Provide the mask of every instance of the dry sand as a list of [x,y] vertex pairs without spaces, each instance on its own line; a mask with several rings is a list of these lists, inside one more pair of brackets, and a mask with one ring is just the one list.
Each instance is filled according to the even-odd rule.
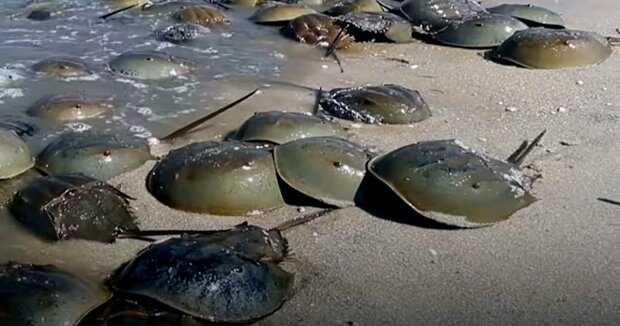
[[[312,86],[328,88],[362,84],[397,83],[419,90],[433,109],[433,118],[412,126],[363,126],[354,129],[355,140],[385,151],[421,140],[458,138],[475,149],[506,158],[523,140],[530,139],[546,128],[546,137],[526,162],[543,173],[534,190],[540,201],[516,213],[511,219],[485,229],[446,231],[399,223],[394,220],[415,222],[405,210],[376,217],[358,208],[341,209],[286,233],[297,260],[301,261],[298,274],[302,277],[297,294],[274,314],[258,323],[264,325],[620,325],[620,207],[599,202],[597,196],[620,200],[618,157],[620,150],[620,55],[616,53],[600,66],[556,71],[536,71],[501,65],[481,59],[480,52],[414,42],[406,45],[366,45],[358,53],[341,54],[346,73],[341,74],[331,60],[308,62],[301,77],[288,80]],[[32,238],[27,240],[6,217],[0,235],[14,243],[0,250],[1,257],[55,264],[98,279],[118,264],[128,259],[145,244],[127,240],[108,246],[76,241],[49,246]],[[246,220],[266,227],[301,214],[294,208],[286,208],[258,217],[222,217],[180,213],[161,205],[146,192],[143,181],[152,163],[113,181],[138,200],[134,203],[143,228],[223,228]],[[616,0],[594,1],[512,1],[539,4],[562,13],[569,26],[613,35],[620,24],[620,2]],[[310,110],[312,93],[298,90],[266,90],[253,101],[236,109],[241,114],[224,116],[193,136],[194,140],[211,138],[235,127],[254,111],[275,109]],[[233,91],[222,86],[230,98],[252,89],[250,84]],[[388,61],[387,57],[405,59],[411,64]],[[296,74],[295,68],[289,68],[288,77]],[[489,7],[500,1],[484,1]]]

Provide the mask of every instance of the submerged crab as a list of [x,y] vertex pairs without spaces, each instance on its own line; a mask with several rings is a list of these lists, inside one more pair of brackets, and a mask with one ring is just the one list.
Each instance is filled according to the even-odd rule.
[[362,42],[367,41],[388,42],[403,43],[411,41],[413,32],[412,25],[406,20],[394,14],[385,12],[363,11],[355,11],[342,16],[336,17],[336,23],[346,29],[347,33],[353,36],[356,41]]
[[176,44],[189,43],[199,38],[200,36],[209,32],[209,28],[199,25],[191,23],[178,23],[173,25],[172,25],[156,31],[154,34],[157,39],[161,41],[165,41]]
[[282,28],[282,33],[286,36],[297,40],[304,43],[327,48],[338,38],[335,48],[340,49],[346,48],[354,43],[354,38],[345,33],[339,37],[338,36],[342,31],[341,27],[337,25],[332,17],[322,14],[313,13],[300,16],[292,20]]

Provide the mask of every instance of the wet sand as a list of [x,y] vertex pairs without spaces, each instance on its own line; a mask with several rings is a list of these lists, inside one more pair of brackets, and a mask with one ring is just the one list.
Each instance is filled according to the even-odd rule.
[[[483,52],[416,43],[402,45],[366,45],[356,53],[341,55],[345,71],[342,75],[331,59],[310,61],[299,79],[288,77],[290,81],[322,88],[393,82],[419,90],[433,110],[433,118],[411,126],[355,126],[352,130],[357,141],[386,151],[421,140],[457,138],[476,149],[498,157],[507,157],[521,142],[547,130],[541,144],[525,162],[543,175],[533,189],[539,201],[493,227],[473,230],[439,230],[405,223],[418,224],[406,210],[374,215],[359,208],[339,209],[311,223],[286,232],[301,278],[296,294],[280,310],[257,324],[264,325],[614,325],[620,323],[620,207],[596,201],[597,196],[620,200],[618,157],[620,149],[620,55],[617,50],[606,63],[589,68],[554,71],[531,70],[496,64],[479,57]],[[243,221],[268,226],[302,214],[290,207],[254,217],[222,217],[182,213],[165,207],[148,194],[143,184],[152,162],[139,169],[112,181],[138,200],[133,203],[143,228],[223,228]],[[27,248],[17,248],[22,239],[15,239],[15,248],[4,248],[2,256],[17,259],[28,256],[32,262],[52,263],[94,278],[100,278],[115,266],[128,259],[145,244],[127,239],[108,247],[79,241],[49,245],[31,239]],[[313,94],[305,90],[265,90],[253,100],[236,108],[237,114],[225,115],[191,137],[193,142],[220,136],[256,111],[279,109],[310,111]],[[613,35],[619,26],[620,2],[613,0],[584,2],[568,1],[529,1],[561,12],[569,27]],[[233,91],[222,85],[230,99],[254,88],[251,82],[241,82]],[[0,233],[4,237],[15,237],[17,226],[7,225]],[[409,61],[405,64],[385,58],[397,58]],[[82,256],[62,260],[69,254]],[[489,6],[500,1],[484,1]]]

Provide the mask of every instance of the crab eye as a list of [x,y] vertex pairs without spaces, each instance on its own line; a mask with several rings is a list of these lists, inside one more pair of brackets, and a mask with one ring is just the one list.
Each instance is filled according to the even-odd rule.
[[82,108],[81,104],[76,104],[75,107],[77,109],[81,109]]
[[152,57],[147,57],[145,60],[150,62],[154,60]]

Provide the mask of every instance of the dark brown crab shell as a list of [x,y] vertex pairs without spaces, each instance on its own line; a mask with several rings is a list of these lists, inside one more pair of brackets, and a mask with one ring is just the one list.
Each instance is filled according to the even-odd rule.
[[[298,40],[299,42],[327,48],[331,45],[343,28],[335,24],[333,18],[323,14],[313,13],[300,16],[292,20],[282,28],[282,33],[286,36]],[[352,45],[356,40],[347,33],[343,33],[336,45],[336,49],[343,49]]]
[[428,119],[432,114],[428,105],[418,91],[395,84],[385,84],[378,86],[366,86],[346,88],[336,88],[321,94],[319,101],[319,108],[330,115],[343,119],[371,124],[408,124],[422,121]]
[[62,175],[50,175],[37,179],[16,193],[9,207],[11,213],[26,227],[43,238],[53,241],[77,238],[108,243],[113,243],[118,233],[127,230],[138,230],[133,213],[129,205],[128,196],[119,190],[104,182],[79,174],[66,174]]
[[89,312],[104,302],[110,297],[110,293],[101,287],[89,283],[69,273],[63,271],[51,265],[37,265],[8,262],[0,266],[0,308],[0,325],[35,325],[40,326],[51,325],[75,325]]
[[421,215],[447,225],[465,228],[488,226],[507,219],[515,212],[536,202],[537,198],[530,193],[532,178],[528,177],[516,166],[509,162],[492,158],[469,149],[457,140],[437,140],[420,142],[401,147],[381,156],[376,157],[368,162],[367,166],[369,173],[386,185],[409,206]]
[[220,24],[229,23],[228,17],[220,10],[212,7],[206,6],[192,6],[179,11],[174,14],[175,19],[181,22],[192,23],[200,25],[206,27],[211,26],[216,24]]
[[413,29],[411,24],[406,20],[399,16],[392,13],[385,12],[363,11],[355,11],[335,18],[336,24],[340,25],[342,28],[347,27],[347,33],[351,34],[358,41],[380,41],[387,42],[404,43],[412,41],[412,37]]

